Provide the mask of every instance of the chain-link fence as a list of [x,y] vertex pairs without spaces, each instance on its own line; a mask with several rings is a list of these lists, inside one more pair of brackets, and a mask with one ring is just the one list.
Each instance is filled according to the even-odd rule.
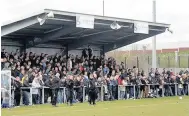
[[[178,56],[178,65],[175,58],[175,56],[158,56],[157,59],[157,67],[160,68],[173,68],[171,67],[178,68],[189,68],[189,56]],[[130,67],[137,66],[139,68],[143,68],[143,69],[147,68],[151,68],[152,64],[152,56],[134,56],[130,57],[125,57],[125,63],[127,68],[132,68]]]
[[[127,68],[132,68],[134,66],[144,69],[148,69],[152,67],[152,51],[146,50],[136,50],[132,51],[133,50],[129,51],[116,51],[110,52],[106,54],[109,57],[114,57],[116,60],[118,65],[121,62],[125,62]],[[165,53],[161,51],[157,51],[157,68],[189,68],[189,51],[182,51],[175,53],[177,52],[165,52]]]

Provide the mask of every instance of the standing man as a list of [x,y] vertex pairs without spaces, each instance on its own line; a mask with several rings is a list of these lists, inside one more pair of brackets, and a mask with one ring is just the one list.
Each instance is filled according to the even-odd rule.
[[88,45],[88,51],[89,61],[92,57],[93,53],[92,47],[91,49],[90,45]]
[[70,106],[74,105],[73,104],[73,96],[74,86],[73,75],[69,75],[71,76],[68,76],[67,85],[66,83],[67,87],[67,105],[70,101]]
[[93,77],[93,74],[90,74],[90,78],[88,86],[89,90],[89,100],[90,106],[93,102],[93,105],[96,105],[95,100],[97,97],[97,92],[95,80]]
[[86,58],[88,57],[88,49],[86,48],[85,47],[82,51],[82,59],[83,57]]
[[21,85],[19,76],[18,78],[17,76],[15,80],[12,79],[13,84],[14,88],[14,102],[15,100],[14,105],[17,107],[21,106],[20,105],[21,95],[20,91]]
[[58,72],[54,77],[53,75],[51,79],[51,83],[52,97],[52,102],[51,102],[54,107],[58,107],[56,106],[57,100],[57,98],[59,86],[60,78],[59,79],[60,74]]

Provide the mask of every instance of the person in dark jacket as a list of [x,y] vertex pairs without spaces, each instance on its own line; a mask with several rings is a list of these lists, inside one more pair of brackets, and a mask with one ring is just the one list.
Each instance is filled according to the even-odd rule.
[[20,106],[21,93],[20,92],[21,88],[20,90],[21,87],[20,78],[18,77],[12,80],[14,89],[14,98],[15,100],[14,105],[17,106],[15,107]]
[[58,72],[54,77],[53,75],[51,79],[51,83],[52,97],[52,101],[51,102],[53,106],[58,107],[56,105],[57,101],[58,89],[59,89],[60,77],[59,79],[60,74]]
[[73,104],[73,97],[74,85],[73,76],[71,75],[69,75],[68,78],[66,85],[67,91],[67,105],[69,102],[71,107]]
[[92,56],[93,55],[93,51],[91,47],[90,46],[89,44],[88,49],[88,55],[90,60]]
[[87,58],[88,56],[87,52],[87,48],[84,48],[82,51],[82,57]]
[[97,98],[96,85],[94,77],[93,79],[93,74],[90,74],[89,85],[88,83],[89,93],[89,104],[91,105],[93,102],[93,105],[96,105],[95,100]]
[[[52,77],[52,72],[50,72],[49,75],[44,75],[43,79],[44,85],[44,86],[49,87],[49,88],[45,88],[44,91],[44,103],[47,103],[48,102],[48,98],[49,96],[52,96],[52,91],[49,89],[51,87],[50,83],[51,85],[51,80],[50,80]],[[52,101],[52,97],[51,97],[51,101]]]

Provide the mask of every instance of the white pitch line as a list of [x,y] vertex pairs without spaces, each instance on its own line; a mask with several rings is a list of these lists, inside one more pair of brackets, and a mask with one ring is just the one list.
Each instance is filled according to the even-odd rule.
[[[149,104],[143,105],[129,106],[118,107],[121,108],[132,108],[141,107],[154,106],[163,105],[178,104],[186,104],[187,103],[188,105],[188,102],[181,102],[177,103],[171,103],[161,104],[163,103],[159,104],[155,104],[147,105]],[[66,112],[52,112],[50,113],[39,113],[27,114],[27,116],[38,116],[48,114],[53,114],[51,115],[55,114],[68,113]],[[73,110],[73,112],[82,112],[94,110],[95,109],[87,109],[83,110]],[[11,115],[14,116],[25,116],[25,114],[23,115]],[[108,108],[102,108],[100,109],[106,110],[110,109]]]

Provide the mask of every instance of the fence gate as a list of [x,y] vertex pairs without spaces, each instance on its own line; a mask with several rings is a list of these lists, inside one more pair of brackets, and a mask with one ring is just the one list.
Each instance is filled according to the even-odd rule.
[[5,107],[11,107],[11,105],[14,100],[11,95],[11,71],[9,70],[2,70],[1,73],[1,97],[2,101],[0,102],[2,102],[2,106]]

